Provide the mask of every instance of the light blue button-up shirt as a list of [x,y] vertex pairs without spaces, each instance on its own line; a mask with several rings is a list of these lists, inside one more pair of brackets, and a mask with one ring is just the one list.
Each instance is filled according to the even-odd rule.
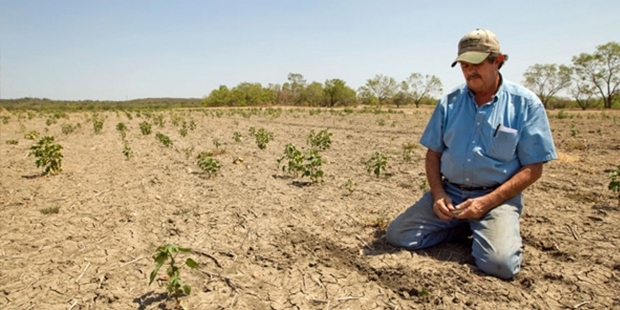
[[433,151],[442,153],[441,160],[441,173],[449,182],[472,186],[494,186],[503,183],[513,176],[522,166],[557,159],[557,156],[544,106],[535,94],[520,85],[503,80],[492,101],[479,107],[474,100],[474,96],[465,84],[455,89],[439,101],[420,140],[421,144]]

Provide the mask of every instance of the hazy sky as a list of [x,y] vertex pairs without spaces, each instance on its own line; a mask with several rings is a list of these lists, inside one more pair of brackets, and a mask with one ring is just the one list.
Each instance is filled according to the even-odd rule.
[[466,33],[477,28],[488,28],[499,36],[502,51],[511,57],[502,71],[506,79],[520,83],[527,67],[537,63],[570,63],[572,56],[583,52],[592,53],[597,45],[620,40],[620,0],[450,1],[280,0],[247,1],[233,0],[210,1],[130,0],[0,0],[0,98],[36,97],[63,100],[120,100],[153,97],[201,98],[220,85],[234,86],[241,82],[284,83],[289,72],[301,73],[308,82],[339,78],[355,89],[377,74],[384,74],[401,81],[414,72],[439,76],[446,92],[462,82],[460,70],[449,66],[456,56],[458,40]]

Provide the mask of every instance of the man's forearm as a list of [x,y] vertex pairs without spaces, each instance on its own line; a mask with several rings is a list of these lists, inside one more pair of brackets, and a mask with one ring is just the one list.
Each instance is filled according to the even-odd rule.
[[541,177],[543,169],[543,163],[536,163],[524,166],[512,177],[492,192],[485,196],[488,201],[487,205],[489,210],[494,208],[507,200],[516,196]]
[[435,198],[445,194],[440,169],[441,153],[435,152],[429,149],[426,154],[425,161],[425,166],[426,174],[430,189],[433,196]]

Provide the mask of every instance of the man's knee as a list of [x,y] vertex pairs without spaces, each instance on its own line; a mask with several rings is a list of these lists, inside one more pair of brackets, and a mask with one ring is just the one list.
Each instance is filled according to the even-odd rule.
[[487,253],[480,257],[476,257],[476,264],[478,268],[487,274],[506,280],[512,279],[520,270],[521,260],[521,253],[499,253],[495,252],[493,253]]
[[411,230],[401,226],[398,218],[391,223],[388,227],[386,231],[386,241],[393,246],[398,247],[405,248],[409,250],[416,250],[421,248],[420,245],[421,233],[417,233]]

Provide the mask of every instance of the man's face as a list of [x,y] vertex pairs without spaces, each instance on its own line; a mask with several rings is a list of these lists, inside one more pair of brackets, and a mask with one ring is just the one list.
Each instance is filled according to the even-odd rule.
[[496,59],[496,63],[491,63],[486,59],[479,64],[473,64],[461,61],[459,62],[465,79],[468,86],[474,93],[481,92],[493,91],[495,90],[498,72],[499,63],[501,63],[501,59]]

